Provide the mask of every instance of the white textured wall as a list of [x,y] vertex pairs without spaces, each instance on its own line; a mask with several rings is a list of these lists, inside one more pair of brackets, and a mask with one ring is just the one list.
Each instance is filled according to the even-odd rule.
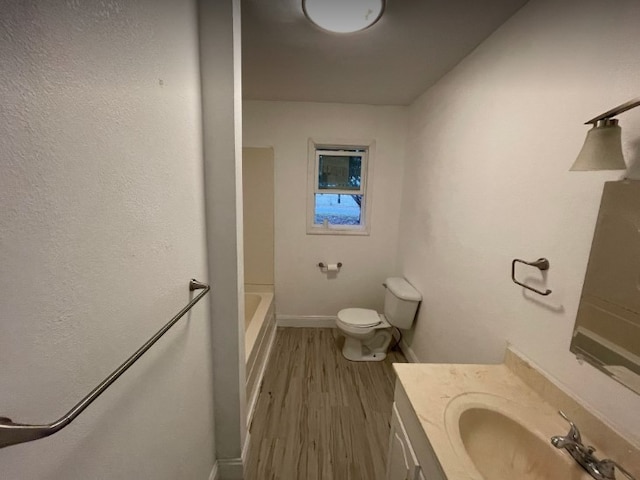
[[[194,2],[146,0],[42,2],[17,0],[3,2],[0,24],[0,309],[0,413],[21,422],[49,422],[61,416],[189,301],[187,282],[192,276],[206,281],[199,81],[196,18]],[[66,429],[49,438],[0,450],[0,477],[8,479],[207,479],[214,463],[211,342],[207,300],[200,303],[144,357]]]
[[[622,178],[622,172],[568,172],[589,129],[582,122],[639,94],[640,59],[638,55],[640,4],[637,0],[602,1],[596,0],[533,0],[466,59],[412,105],[405,172],[399,256],[402,273],[425,295],[410,346],[421,360],[431,362],[500,362],[507,341],[513,344],[622,431],[637,439],[640,431],[640,397],[587,365],[580,365],[568,350],[604,181]],[[545,256],[551,263],[546,284],[554,293],[546,298],[525,292],[510,281],[510,262],[515,257],[532,260]],[[627,159],[640,159],[640,110],[620,116]],[[522,270],[520,278],[536,277],[537,271]]]
[[[273,147],[275,158],[275,264],[276,308],[278,315],[309,316],[335,316],[339,309],[352,306],[382,309],[384,290],[381,284],[386,277],[397,272],[395,259],[406,131],[407,107],[387,107],[335,104],[247,101],[244,105],[244,147]],[[306,235],[308,141],[309,137],[318,140],[376,140],[375,150],[373,182],[368,185],[372,211],[371,232],[369,236],[323,235]],[[345,265],[335,278],[330,278],[317,267],[318,262],[334,263],[340,261]]]

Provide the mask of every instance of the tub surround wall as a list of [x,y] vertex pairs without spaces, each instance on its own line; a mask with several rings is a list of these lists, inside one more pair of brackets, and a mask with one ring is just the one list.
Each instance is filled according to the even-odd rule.
[[[357,306],[379,309],[383,306],[384,290],[380,283],[396,268],[395,258],[406,130],[407,108],[308,103],[244,101],[244,145],[250,147],[273,147],[275,155],[275,263],[276,307],[279,319],[302,321],[311,324],[332,320],[341,308]],[[308,138],[324,141],[357,140],[376,140],[373,181],[367,188],[371,196],[372,220],[370,236],[306,235]],[[328,276],[317,267],[318,262],[340,262],[344,265],[337,275]]]
[[[413,331],[405,339],[418,359],[425,362],[472,363],[500,362],[507,340],[627,436],[638,440],[640,397],[588,365],[580,365],[568,350],[604,182],[623,178],[623,172],[568,172],[589,129],[582,123],[593,116],[638,95],[639,64],[638,59],[640,3],[635,0],[620,0],[614,4],[595,0],[533,0],[411,106],[402,206],[398,259],[402,273],[425,296]],[[551,261],[545,285],[554,292],[544,299],[513,284],[509,276],[512,258],[536,259],[543,256]],[[620,116],[625,154],[632,163],[639,160],[640,116],[636,110]],[[531,283],[541,278],[536,270],[522,273]]]
[[274,153],[272,148],[243,148],[242,168],[243,172],[243,211],[244,233],[244,265],[245,283],[255,285],[274,285]]
[[[44,423],[59,418],[141,345],[189,301],[188,280],[193,277],[207,281],[206,269],[197,27],[195,3],[163,0],[56,2],[32,2],[3,0],[0,18],[0,99],[0,313],[0,414],[21,422]],[[52,479],[83,480],[91,478],[208,479],[215,461],[211,332],[208,295],[68,427],[50,437],[0,450],[0,476],[4,479]]]

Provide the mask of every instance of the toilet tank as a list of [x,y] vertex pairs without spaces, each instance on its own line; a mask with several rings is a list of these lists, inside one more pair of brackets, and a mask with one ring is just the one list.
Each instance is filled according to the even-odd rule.
[[384,305],[384,315],[388,322],[392,325],[402,329],[407,329],[411,328],[418,306],[422,298],[421,294],[410,284],[403,277],[389,277],[385,283],[386,289]]

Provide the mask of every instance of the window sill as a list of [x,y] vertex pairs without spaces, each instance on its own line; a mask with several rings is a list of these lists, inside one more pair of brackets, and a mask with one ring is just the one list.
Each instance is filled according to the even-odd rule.
[[324,228],[320,227],[316,228],[312,227],[307,228],[307,235],[343,235],[350,236],[348,235],[363,236],[368,236],[371,234],[367,228]]

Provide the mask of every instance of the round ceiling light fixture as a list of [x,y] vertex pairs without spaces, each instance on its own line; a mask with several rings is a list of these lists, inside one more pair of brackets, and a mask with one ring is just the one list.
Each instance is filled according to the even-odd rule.
[[363,30],[371,26],[377,22],[382,15],[385,5],[385,0],[302,0],[303,11],[308,19],[317,26],[325,30],[336,33],[350,33]]

